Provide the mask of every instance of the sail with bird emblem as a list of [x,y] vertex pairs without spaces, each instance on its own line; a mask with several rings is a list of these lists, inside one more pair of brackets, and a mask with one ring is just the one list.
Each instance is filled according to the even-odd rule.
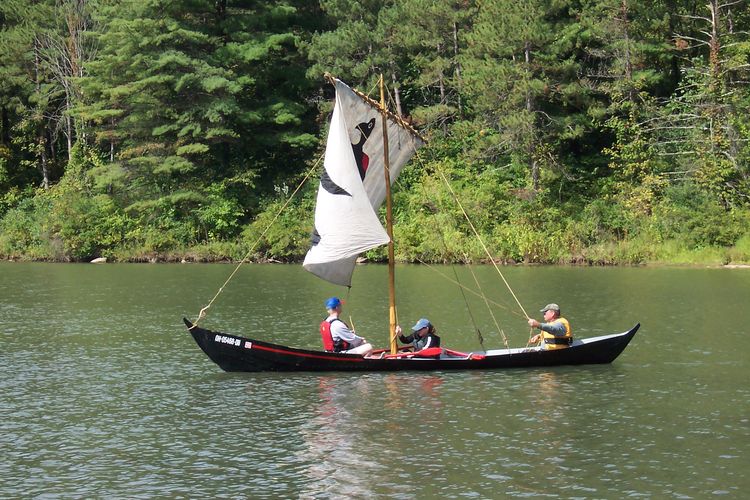
[[[363,252],[388,243],[390,239],[377,216],[377,212],[386,195],[385,176],[385,150],[381,110],[368,98],[356,92],[339,80],[333,79],[336,90],[335,104],[327,140],[323,171],[318,189],[312,245],[305,258],[303,267],[324,280],[349,287],[357,256]],[[389,114],[387,121],[387,133],[390,181],[394,183],[403,167],[423,142],[414,131],[399,118]]]

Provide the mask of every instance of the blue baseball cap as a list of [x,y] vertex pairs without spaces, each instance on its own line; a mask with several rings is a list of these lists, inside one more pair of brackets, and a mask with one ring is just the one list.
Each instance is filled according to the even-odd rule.
[[331,297],[326,301],[325,306],[328,309],[334,309],[340,306],[341,302],[339,298],[337,297]]
[[425,318],[421,318],[411,329],[413,331],[417,331],[422,329],[423,328],[431,326],[431,324],[429,320]]

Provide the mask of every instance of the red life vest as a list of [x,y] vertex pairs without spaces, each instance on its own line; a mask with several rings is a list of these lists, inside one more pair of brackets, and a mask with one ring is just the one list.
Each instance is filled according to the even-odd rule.
[[326,320],[322,321],[319,328],[323,344],[325,350],[331,352],[337,352],[344,351],[349,349],[349,343],[341,339],[337,339],[334,343],[331,332],[331,324],[335,321],[342,321],[337,318],[335,318],[330,321]]

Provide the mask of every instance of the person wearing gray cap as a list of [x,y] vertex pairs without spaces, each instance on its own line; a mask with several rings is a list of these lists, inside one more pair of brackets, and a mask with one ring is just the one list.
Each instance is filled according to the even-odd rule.
[[545,350],[552,350],[566,348],[570,346],[573,340],[572,332],[569,321],[561,316],[560,307],[554,303],[550,303],[540,310],[544,316],[544,324],[532,318],[527,319],[530,327],[540,329],[540,333],[535,335],[529,340],[529,344],[535,344],[541,340]]
[[400,341],[405,344],[412,344],[415,352],[423,350],[428,348],[440,346],[440,338],[435,333],[435,328],[428,319],[422,317],[412,328],[412,334],[407,336],[401,335],[402,331],[401,327],[397,325],[395,331],[399,338]]

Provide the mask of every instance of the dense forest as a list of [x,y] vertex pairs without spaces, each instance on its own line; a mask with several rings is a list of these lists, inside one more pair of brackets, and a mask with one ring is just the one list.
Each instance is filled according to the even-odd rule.
[[[402,174],[394,189],[396,258],[408,262],[481,261],[484,254],[450,195],[454,190],[497,261],[536,263],[750,263],[750,10],[747,0],[246,0],[4,0],[0,5],[0,258],[81,262],[98,256],[121,261],[242,259],[292,261],[302,258],[309,245],[317,172],[276,219],[276,214],[320,156],[334,91],[323,77],[325,71],[370,94],[380,74],[386,78],[392,107],[430,140]],[[383,249],[368,254],[369,259],[383,259]]]

